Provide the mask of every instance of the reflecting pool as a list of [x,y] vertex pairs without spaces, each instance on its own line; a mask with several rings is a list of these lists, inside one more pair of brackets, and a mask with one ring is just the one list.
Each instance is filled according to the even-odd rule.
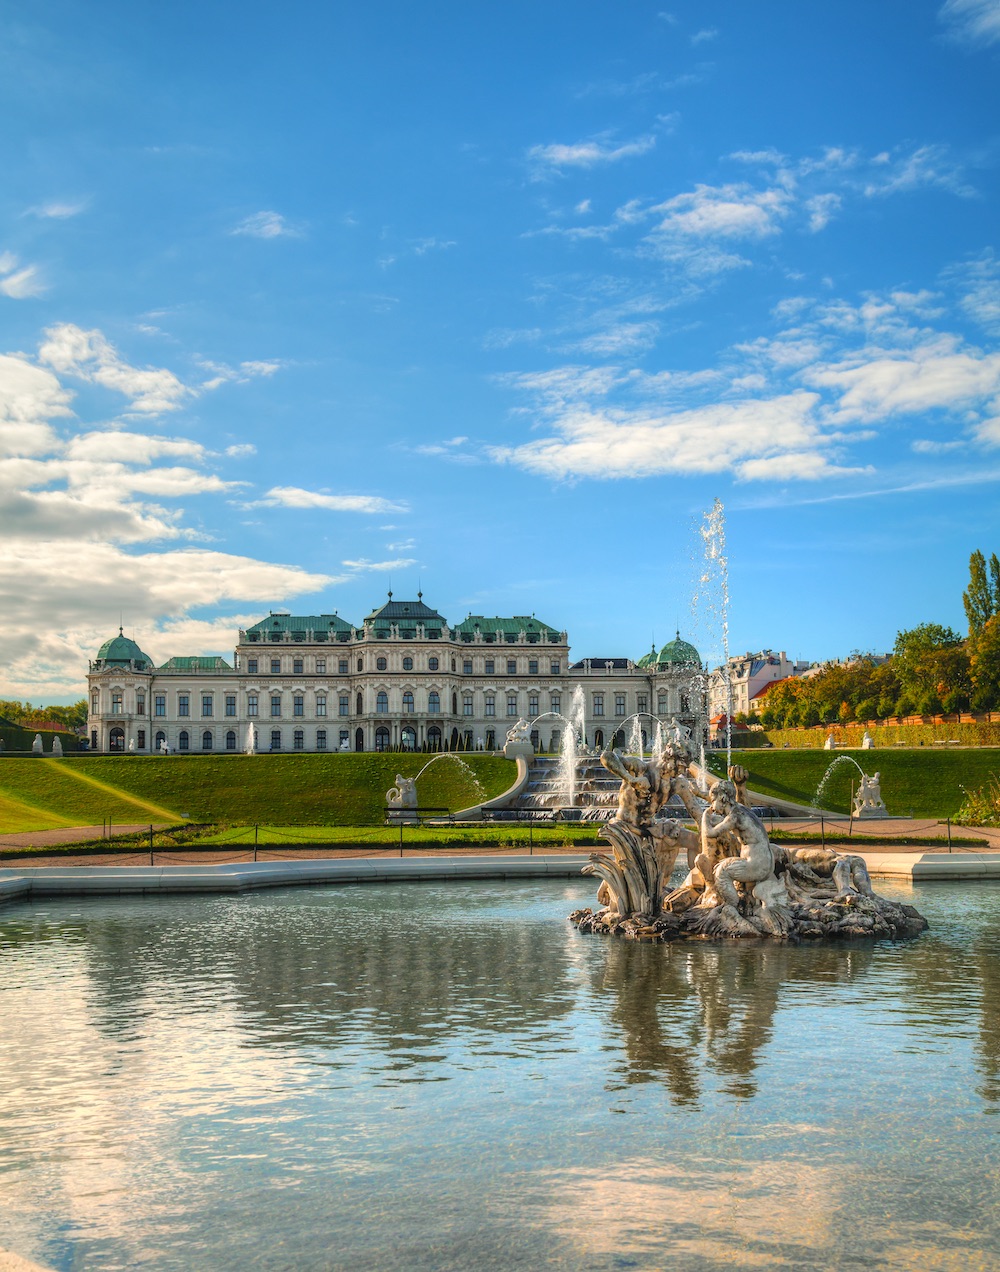
[[879,889],[917,904],[933,928],[913,943],[786,947],[745,943],[648,946],[579,935],[565,916],[593,898],[592,880],[307,888],[241,896],[38,902],[0,909],[0,1244],[58,1269],[311,1270],[842,1268],[1000,1269],[1000,887],[939,884]]

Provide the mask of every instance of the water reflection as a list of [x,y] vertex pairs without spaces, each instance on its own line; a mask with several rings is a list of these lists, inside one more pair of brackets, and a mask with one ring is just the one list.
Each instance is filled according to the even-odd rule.
[[774,1266],[817,1268],[873,1260],[880,1266],[988,1266],[1000,1242],[992,1113],[1000,1090],[1000,891],[920,893],[934,928],[914,943],[846,946],[642,945],[581,936],[565,919],[593,885],[534,883],[303,890],[234,898],[180,898],[22,907],[0,913],[0,1169],[6,1204],[0,1212],[0,1240],[59,1268],[198,1268],[211,1272],[273,1267],[273,1241],[295,1269],[568,1268]]

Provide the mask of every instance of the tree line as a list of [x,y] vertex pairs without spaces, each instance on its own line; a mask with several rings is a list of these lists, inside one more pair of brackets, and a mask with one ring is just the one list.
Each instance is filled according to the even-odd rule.
[[789,678],[774,685],[764,697],[760,711],[736,719],[736,723],[759,723],[768,728],[786,728],[910,716],[1000,710],[1000,560],[995,552],[988,559],[978,550],[971,554],[969,584],[962,596],[969,630],[965,638],[949,627],[931,621],[897,633],[893,651],[887,661],[868,654],[856,654],[843,664],[829,664],[814,676]]
[[0,721],[4,721],[27,728],[41,728],[47,723],[59,723],[72,730],[85,726],[89,709],[85,698],[70,706],[41,706],[33,707],[31,703],[14,700],[0,700]]

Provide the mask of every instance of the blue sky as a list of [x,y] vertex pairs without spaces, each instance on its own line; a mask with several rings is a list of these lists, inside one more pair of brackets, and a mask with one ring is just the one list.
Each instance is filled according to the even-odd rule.
[[3,4],[0,55],[0,504],[5,544],[0,569],[6,647],[0,695],[55,701],[78,697],[87,659],[122,616],[151,656],[231,650],[237,627],[275,608],[363,617],[386,592],[423,595],[446,615],[534,613],[569,632],[575,656],[638,655],[679,628],[712,657],[719,635],[691,614],[702,516],[717,496],[726,504],[733,649],[773,647],[810,660],[891,647],[897,628],[930,619],[960,626],[969,552],[998,549],[997,482],[1000,477],[999,0],[885,0],[869,3],[379,3],[35,4]]

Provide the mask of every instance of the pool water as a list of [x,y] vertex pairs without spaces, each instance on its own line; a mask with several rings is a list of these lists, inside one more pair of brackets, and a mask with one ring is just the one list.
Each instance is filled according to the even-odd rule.
[[1000,886],[932,884],[879,888],[918,905],[933,927],[915,942],[843,945],[641,945],[578,934],[565,916],[594,895],[592,881],[312,887],[239,896],[31,902],[0,909],[0,1244],[57,1269],[312,1270],[765,1268],[1000,1269]]

